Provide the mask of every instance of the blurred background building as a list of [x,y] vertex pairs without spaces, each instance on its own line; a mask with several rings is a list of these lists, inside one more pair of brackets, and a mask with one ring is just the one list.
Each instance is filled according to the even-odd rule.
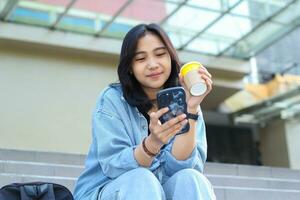
[[300,0],[126,0],[0,0],[0,143],[0,149],[11,149],[82,154],[86,154],[91,140],[91,115],[99,92],[110,83],[118,80],[116,70],[122,39],[128,30],[139,23],[149,23],[154,22],[160,24],[168,34],[178,51],[182,63],[194,60],[202,62],[213,75],[214,86],[213,90],[203,103],[202,107],[207,127],[208,149],[208,161],[226,163],[233,163],[287,167],[300,170],[300,115],[299,75],[300,71]]

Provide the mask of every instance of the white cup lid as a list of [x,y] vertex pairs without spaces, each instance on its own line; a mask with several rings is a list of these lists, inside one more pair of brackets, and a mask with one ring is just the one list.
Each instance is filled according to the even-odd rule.
[[205,93],[207,89],[207,87],[205,83],[197,83],[195,84],[191,87],[190,92],[193,96],[199,96]]

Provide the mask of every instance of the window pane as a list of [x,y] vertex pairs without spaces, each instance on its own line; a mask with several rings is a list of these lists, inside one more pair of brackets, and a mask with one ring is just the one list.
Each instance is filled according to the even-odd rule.
[[221,51],[226,48],[230,45],[232,41],[227,40],[222,38],[211,35],[206,34],[196,39],[187,46],[186,49],[188,50],[205,53],[216,55]]
[[206,31],[206,33],[224,38],[226,38],[229,40],[235,40],[240,38],[251,30],[258,23],[255,21],[251,21],[250,19],[233,16],[227,14],[215,24],[210,28]]
[[261,27],[257,30],[231,48],[226,52],[225,51],[225,55],[238,57],[243,58],[247,58],[252,55],[256,55],[254,54],[269,43],[274,41],[273,40],[279,37],[285,30],[283,26],[269,22],[265,25]]
[[0,15],[1,13],[5,7],[8,1],[9,0],[0,0]]
[[299,20],[300,14],[300,1],[296,1],[296,2],[288,7],[288,9],[287,9],[274,18],[273,21],[276,22],[287,24],[293,23],[297,21],[298,18]]
[[91,18],[82,17],[71,15],[67,14],[69,15],[65,15],[60,21],[57,26],[58,29],[74,31],[82,33],[92,33],[90,34],[96,33],[96,23],[97,21]]
[[263,20],[272,15],[286,5],[289,1],[287,0],[278,0],[274,1],[272,0],[268,1],[254,0],[245,0],[234,9],[233,9],[232,13],[253,18],[260,20]]
[[155,0],[158,1],[163,1],[167,3],[174,3],[179,4],[185,1],[183,0]]
[[167,20],[166,25],[166,27],[172,27],[178,29],[182,29],[186,32],[192,31],[193,32],[199,32],[220,15],[219,13],[206,11],[204,10],[200,10],[192,7],[184,6],[179,10],[171,17]]
[[76,31],[79,32],[95,34],[103,27],[106,22],[110,20],[115,13],[128,1],[126,0],[116,0],[112,1],[108,0],[77,0],[69,11],[58,24],[58,28],[66,30]]
[[136,0],[129,4],[126,8],[116,19],[113,24],[112,24],[104,31],[102,35],[115,37],[122,38],[130,28],[139,23],[159,23],[169,15],[172,11],[178,7],[178,4],[175,3],[155,0]]
[[59,6],[65,7],[66,6],[70,3],[70,0],[25,0],[29,2],[31,2],[29,1],[34,2],[46,5]]
[[189,40],[189,39],[196,33],[192,32],[193,34],[185,32],[181,30],[176,30],[166,29],[165,27],[165,29],[173,44],[175,48],[179,48]]
[[25,23],[44,26],[50,26],[56,19],[65,9],[65,6],[71,1],[69,0],[39,0],[35,1],[31,0],[23,0],[19,1],[16,7],[10,14],[8,17],[8,21],[12,21]]
[[205,0],[190,0],[189,2],[188,0],[188,5],[196,6],[202,8],[210,9],[215,10],[221,12],[227,10],[239,1],[239,0]]

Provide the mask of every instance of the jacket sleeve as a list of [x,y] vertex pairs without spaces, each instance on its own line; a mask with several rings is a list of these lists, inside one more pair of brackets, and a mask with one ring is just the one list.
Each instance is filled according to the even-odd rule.
[[93,136],[96,146],[99,163],[105,175],[110,178],[115,178],[125,172],[138,167],[138,164],[134,157],[133,151],[136,147],[133,143],[132,139],[127,132],[126,128],[123,122],[116,109],[117,105],[114,104],[112,100],[106,98],[102,98],[96,110],[93,115],[92,128]]
[[[134,150],[137,146],[137,142],[130,131],[132,131],[131,126],[128,122],[128,117],[130,117],[126,115],[127,112],[124,107],[123,103],[120,99],[114,98],[108,98],[105,94],[98,100],[98,104],[96,110],[93,115],[92,127],[93,137],[94,142],[96,146],[98,160],[104,174],[108,177],[113,179],[130,170],[140,167],[134,156]],[[149,168],[152,171],[160,165],[159,161],[156,157]],[[109,97],[113,96],[110,93]],[[133,133],[136,134],[141,134],[139,133]]]
[[206,162],[207,154],[207,145],[206,136],[205,125],[202,114],[200,115],[197,122],[196,126],[197,136],[197,144],[190,156],[190,157],[185,160],[178,160],[173,156],[171,152],[173,143],[174,141],[174,137],[170,142],[164,149],[162,160],[163,160],[163,167],[166,174],[166,175],[171,176],[178,171],[187,168],[192,168],[197,170],[201,172],[203,172],[204,164]]

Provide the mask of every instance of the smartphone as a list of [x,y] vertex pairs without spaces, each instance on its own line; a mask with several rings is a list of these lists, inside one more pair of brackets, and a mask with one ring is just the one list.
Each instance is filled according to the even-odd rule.
[[[164,107],[168,107],[169,111],[160,117],[160,121],[162,124],[179,115],[184,113],[187,114],[187,110],[186,97],[184,89],[181,87],[171,87],[173,88],[169,88],[161,90],[157,93],[157,97],[158,107],[160,109]],[[189,123],[188,123],[176,134],[181,134],[189,131],[190,125],[189,127]]]

